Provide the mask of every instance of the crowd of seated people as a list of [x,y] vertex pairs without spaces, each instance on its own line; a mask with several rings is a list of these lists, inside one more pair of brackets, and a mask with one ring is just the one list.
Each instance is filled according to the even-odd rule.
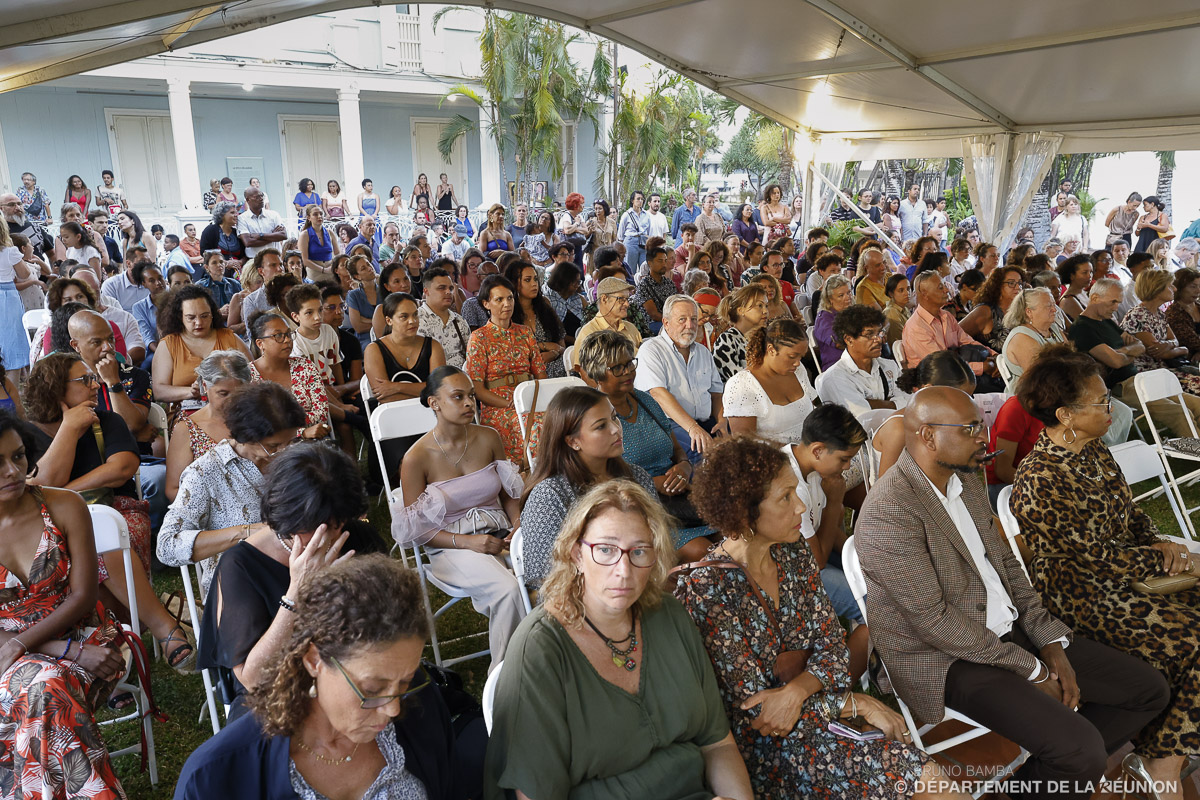
[[[972,789],[926,755],[891,704],[858,689],[873,650],[918,723],[939,721],[950,707],[1018,743],[1030,754],[1015,779],[1065,783],[1067,796],[1085,796],[1113,753],[1131,743],[1123,774],[1164,784],[1171,800],[1200,750],[1194,706],[1193,589],[1147,596],[1130,587],[1149,578],[1191,576],[1191,555],[1138,508],[1108,449],[1131,435],[1137,372],[1169,369],[1184,395],[1148,404],[1155,421],[1184,436],[1199,409],[1200,281],[1192,239],[1131,253],[1124,238],[1095,253],[1075,242],[1069,201],[1061,227],[1071,252],[1020,240],[1006,251],[970,230],[953,239],[935,204],[858,194],[869,219],[854,245],[830,247],[826,228],[803,229],[775,186],[741,209],[732,234],[714,204],[691,193],[670,220],[656,195],[587,218],[577,194],[562,215],[540,209],[515,228],[497,205],[476,234],[464,215],[442,235],[424,225],[407,240],[366,212],[338,233],[323,220],[351,202],[334,187],[308,209],[300,243],[216,204],[207,251],[155,265],[132,222],[119,263],[65,222],[46,288],[48,320],[22,357],[33,369],[2,387],[13,413],[0,415],[0,516],[15,533],[0,549],[20,602],[0,610],[0,680],[17,699],[0,734],[22,760],[22,790],[66,798],[62,766],[84,752],[95,785],[121,791],[92,716],[100,705],[129,702],[110,690],[120,660],[110,638],[78,639],[96,606],[128,607],[124,564],[104,553],[91,579],[85,509],[68,490],[119,510],[131,533],[138,611],[172,667],[215,669],[229,725],[188,759],[175,796],[272,795],[375,797],[961,797]],[[387,550],[363,515],[385,476],[391,539],[440,586],[469,600],[484,621],[495,691],[491,737],[452,725],[445,692],[419,662],[433,623],[418,577]],[[196,565],[203,605],[199,642],[155,598],[149,577],[163,566]],[[424,432],[372,447],[368,416],[391,403],[422,404],[435,419]],[[36,667],[48,691],[70,695],[71,719],[50,717],[17,683],[20,666]],[[1006,485],[1029,552],[1027,579],[992,515]],[[525,383],[553,393],[522,421],[513,398]],[[151,419],[154,402],[168,414],[169,447]],[[49,727],[54,746],[27,749]],[[860,567],[867,596],[854,597]],[[247,208],[263,217],[261,192]]]

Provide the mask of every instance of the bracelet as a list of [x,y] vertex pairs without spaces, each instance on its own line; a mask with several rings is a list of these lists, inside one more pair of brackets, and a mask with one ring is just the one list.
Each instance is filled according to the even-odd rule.
[[295,602],[290,598],[285,595],[281,595],[279,599],[279,606],[295,614],[296,609]]
[[82,639],[78,641],[79,651],[74,659],[69,659],[76,662],[82,657],[84,650],[84,642]]
[[452,549],[457,549],[456,538],[456,533],[452,533]]
[[11,641],[15,641],[23,647],[24,654],[28,654],[29,650],[28,646],[21,640],[20,640],[18,636],[13,636]]
[[1036,685],[1044,683],[1050,679],[1051,672],[1046,664],[1039,659],[1036,659],[1039,666],[1039,670],[1038,674],[1041,674],[1041,670],[1045,670],[1045,676],[1040,680],[1031,679],[1030,682]]
[[73,643],[73,634],[68,639],[63,654],[58,657],[59,661],[60,660],[64,659],[67,655],[71,648]]

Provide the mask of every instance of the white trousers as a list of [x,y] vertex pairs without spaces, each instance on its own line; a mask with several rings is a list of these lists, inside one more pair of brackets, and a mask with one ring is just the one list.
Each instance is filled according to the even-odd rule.
[[511,571],[499,557],[461,549],[441,549],[426,547],[430,572],[441,583],[460,590],[469,596],[476,611],[489,617],[489,645],[493,666],[503,660],[508,641],[525,615],[521,592],[517,580]]

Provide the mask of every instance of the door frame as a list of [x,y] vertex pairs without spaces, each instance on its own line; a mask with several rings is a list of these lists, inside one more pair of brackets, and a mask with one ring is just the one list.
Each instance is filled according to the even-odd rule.
[[[340,120],[337,115],[306,115],[281,113],[277,115],[282,165],[285,185],[289,188],[294,185],[298,186],[300,176],[290,176],[289,171],[289,163],[286,137],[284,133],[284,127],[286,122],[298,121],[303,122],[332,122],[337,125],[339,146],[337,155],[340,163],[342,159]],[[318,184],[315,188],[322,188],[317,181],[313,179]],[[324,192],[316,192],[320,195]]]
[[[119,155],[119,149],[116,141],[114,117],[120,116],[166,117],[172,126],[172,150],[174,150],[173,123],[170,110],[131,108],[123,108],[105,107],[104,112],[110,152],[110,168],[117,174],[124,174],[120,164]],[[175,204],[155,207],[149,216],[170,215],[179,211]],[[202,191],[206,191],[206,185],[202,184]],[[124,187],[123,182],[117,185]],[[176,152],[177,164],[179,156]]]
[[[412,116],[410,120],[410,144],[411,158],[414,174],[414,183],[417,172],[418,156],[416,145],[415,127],[417,123],[432,123],[440,125],[445,125],[450,123],[452,118],[442,117],[424,117]],[[471,178],[469,166],[469,151],[467,146],[466,135],[461,139],[463,152],[463,185],[455,189],[461,204],[466,204],[470,210],[471,206],[469,201],[470,191],[469,187]],[[436,182],[430,181],[430,186],[436,186]]]

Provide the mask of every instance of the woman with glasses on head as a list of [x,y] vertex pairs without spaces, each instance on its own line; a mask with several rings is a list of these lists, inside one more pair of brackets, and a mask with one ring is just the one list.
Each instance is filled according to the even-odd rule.
[[1100,440],[1110,427],[1110,397],[1095,359],[1061,345],[1048,346],[1025,373],[1016,394],[1022,406],[1045,427],[1031,452],[1017,466],[1010,506],[1032,555],[1028,567],[1032,585],[1041,596],[1047,610],[1082,635],[1142,659],[1163,673],[1170,685],[1172,700],[1165,712],[1133,738],[1134,751],[1123,762],[1125,780],[1166,781],[1166,797],[1179,798],[1180,774],[1188,758],[1200,754],[1200,725],[1194,713],[1200,700],[1199,593],[1194,587],[1170,594],[1140,594],[1132,584],[1165,576],[1192,576],[1195,558],[1183,544],[1167,540],[1137,502],[1108,448]]
[[302,582],[294,596],[294,609],[279,612],[295,618],[289,637],[282,639],[278,658],[267,666],[263,688],[248,699],[254,712],[231,724],[189,756],[178,782],[175,796],[181,800],[208,800],[215,797],[326,797],[449,800],[479,795],[479,769],[459,757],[450,713],[419,662],[428,634],[418,576],[394,560],[373,554],[330,565]]
[[[218,668],[222,690],[231,706],[229,717],[231,723],[246,712],[245,695],[249,690],[266,689],[269,670],[283,658],[296,620],[295,599],[305,579],[356,553],[381,551],[382,545],[370,524],[358,520],[366,508],[363,484],[356,465],[345,453],[324,443],[311,442],[289,446],[286,427],[274,436],[262,436],[254,448],[270,466],[260,487],[239,501],[246,504],[259,503],[263,525],[246,535],[245,525],[227,533],[234,542],[222,553],[213,575],[202,620],[200,669]],[[291,421],[304,414],[280,386],[265,385],[276,394],[271,400]],[[254,422],[265,435],[271,426]]]
[[708,658],[698,632],[679,603],[661,589],[673,560],[670,525],[652,492],[626,479],[599,483],[575,503],[553,542],[549,573],[541,592],[542,604],[528,616],[513,638],[496,690],[495,719],[486,759],[486,797],[490,800],[505,798],[611,798],[615,800],[711,800],[715,797],[749,800],[753,795],[744,763],[733,740]]
[[674,532],[673,543],[680,561],[693,561],[702,558],[712,543],[707,537],[713,532],[699,519],[690,499],[691,464],[686,451],[672,434],[670,421],[657,402],[647,393],[633,388],[637,365],[634,348],[627,339],[612,331],[600,331],[589,338],[580,355],[580,371],[586,383],[605,394],[617,412],[623,430],[623,456],[628,463],[641,467],[650,475],[660,501],[681,527]]
[[[261,528],[260,499],[265,473],[274,454],[294,441],[304,415],[293,397],[277,384],[266,382],[251,384],[239,382],[237,373],[248,374],[248,365],[236,363],[241,354],[227,354],[225,360],[236,365],[235,376],[210,383],[225,434],[190,463],[178,478],[178,490],[164,520],[157,542],[157,556],[167,566],[197,565],[202,594],[206,596],[220,555]],[[204,370],[217,372],[220,361],[213,361]]]
[[246,347],[238,337],[225,326],[215,302],[207,290],[198,286],[185,286],[170,293],[159,312],[157,325],[160,339],[152,365],[152,386],[156,401],[168,403],[180,403],[185,411],[195,411],[202,405],[200,390],[196,380],[196,368],[205,357],[217,350],[233,350],[247,355]]
[[444,366],[432,372],[421,393],[421,403],[432,410],[437,420],[435,427],[416,441],[404,456],[400,471],[404,505],[392,501],[392,535],[398,545],[415,549],[418,544],[424,547],[432,576],[470,596],[475,609],[489,618],[489,642],[493,666],[502,660],[509,639],[525,613],[521,592],[516,578],[501,559],[519,515],[518,497],[524,484],[516,468],[508,459],[500,436],[491,428],[475,424],[475,390],[470,377],[459,368]]
[[713,350],[714,361],[722,380],[726,382],[746,367],[746,347],[747,337],[766,323],[769,307],[769,296],[767,288],[752,283],[737,290],[721,300],[717,312],[721,320],[729,326],[717,336]]
[[306,357],[292,357],[296,334],[282,317],[272,312],[266,312],[256,317],[251,326],[251,338],[260,357],[250,363],[251,381],[270,381],[289,391],[305,412],[304,428],[297,434],[303,439],[321,439],[329,435],[329,401],[322,378],[312,360]]
[[1001,351],[1009,334],[1009,330],[1004,323],[1005,314],[1025,284],[1025,275],[1019,267],[1005,266],[991,272],[977,295],[973,309],[961,322],[962,329],[977,341],[986,345],[997,352]]

